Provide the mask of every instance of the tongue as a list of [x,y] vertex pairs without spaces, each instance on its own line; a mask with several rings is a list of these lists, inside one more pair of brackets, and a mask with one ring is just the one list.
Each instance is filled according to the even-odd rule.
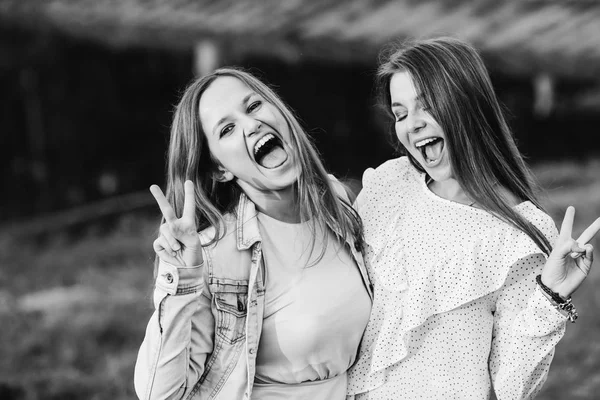
[[430,145],[427,145],[425,151],[426,154],[428,159],[432,161],[437,160],[440,156],[444,146],[444,141],[441,139]]
[[259,162],[260,165],[266,168],[275,168],[279,166],[284,163],[287,159],[287,154],[282,147],[276,146],[264,156],[262,158]]

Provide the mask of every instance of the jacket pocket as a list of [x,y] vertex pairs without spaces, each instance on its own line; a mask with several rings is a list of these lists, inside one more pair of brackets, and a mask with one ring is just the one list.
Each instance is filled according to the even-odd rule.
[[218,292],[213,294],[215,303],[215,307],[217,311],[216,322],[216,334],[227,343],[232,344],[236,343],[245,338],[245,326],[247,314],[247,293]]

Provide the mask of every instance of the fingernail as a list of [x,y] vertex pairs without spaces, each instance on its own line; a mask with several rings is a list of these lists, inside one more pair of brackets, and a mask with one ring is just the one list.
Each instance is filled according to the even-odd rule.
[[573,252],[571,254],[570,252],[570,256],[575,259],[581,256],[584,253]]

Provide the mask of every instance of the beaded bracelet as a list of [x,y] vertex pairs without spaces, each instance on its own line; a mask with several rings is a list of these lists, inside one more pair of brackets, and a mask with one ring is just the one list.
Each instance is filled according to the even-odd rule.
[[543,283],[541,279],[541,275],[536,275],[536,282],[540,287],[549,297],[555,308],[564,315],[566,314],[566,316],[570,322],[574,323],[577,318],[578,318],[578,314],[576,309],[572,302],[571,295],[566,300],[557,293],[553,291]]

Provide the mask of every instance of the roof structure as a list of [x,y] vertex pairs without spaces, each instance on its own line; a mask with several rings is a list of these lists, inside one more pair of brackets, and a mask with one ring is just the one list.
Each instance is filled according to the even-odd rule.
[[592,79],[600,75],[600,1],[590,0],[479,0],[419,0],[145,0],[0,0],[0,17],[46,29],[50,28],[117,46],[139,45],[191,49],[199,40],[210,39],[216,41],[234,58],[248,54],[272,56],[292,61],[319,60],[330,62],[356,62],[373,63],[382,47],[391,41],[412,37],[427,37],[435,35],[449,35],[461,38],[475,45],[495,68],[500,68],[511,74],[535,75],[541,72],[561,77]]

